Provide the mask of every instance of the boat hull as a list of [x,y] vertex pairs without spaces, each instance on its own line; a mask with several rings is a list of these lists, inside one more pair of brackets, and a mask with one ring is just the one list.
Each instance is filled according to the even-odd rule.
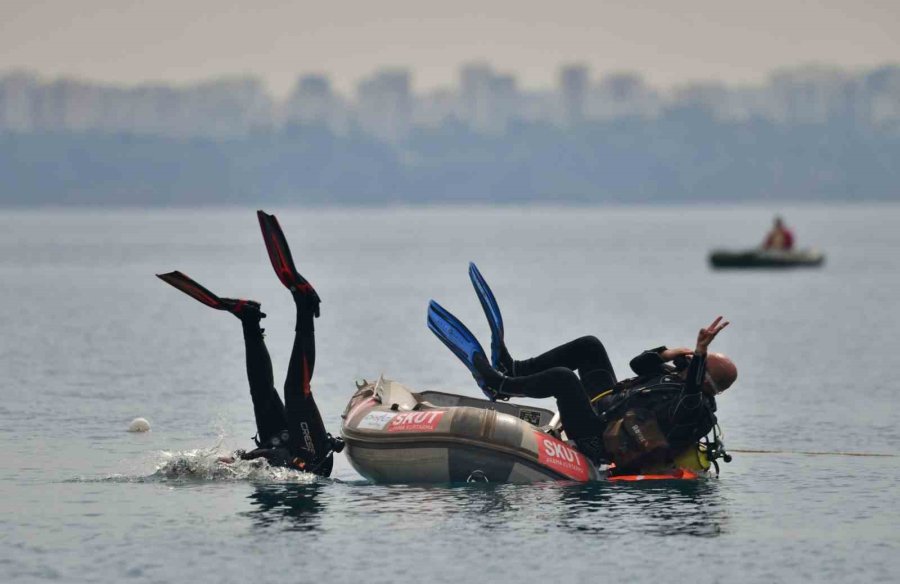
[[346,455],[352,466],[365,478],[376,483],[435,483],[482,482],[525,483],[566,480],[584,482],[599,479],[603,475],[590,460],[566,443],[539,428],[549,423],[554,413],[538,408],[491,402],[436,392],[414,393],[396,382],[381,379],[378,383],[361,385],[343,415],[342,435],[346,445]]
[[709,262],[713,268],[722,269],[746,269],[763,268],[774,269],[812,267],[818,267],[823,265],[825,258],[823,253],[815,250],[780,251],[771,251],[755,249],[738,251],[716,250],[709,255]]

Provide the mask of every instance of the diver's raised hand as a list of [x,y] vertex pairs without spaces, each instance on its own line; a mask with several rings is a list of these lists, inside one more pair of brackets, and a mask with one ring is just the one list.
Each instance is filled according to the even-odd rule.
[[722,322],[723,316],[718,316],[709,327],[701,328],[698,334],[695,354],[706,354],[708,347],[717,335],[722,330],[729,325],[728,321]]

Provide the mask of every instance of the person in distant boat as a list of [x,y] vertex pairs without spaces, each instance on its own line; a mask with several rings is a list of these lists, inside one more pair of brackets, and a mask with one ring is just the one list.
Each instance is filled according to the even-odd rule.
[[486,395],[492,400],[516,397],[556,398],[562,425],[568,438],[574,441],[580,451],[597,462],[615,462],[619,471],[640,470],[650,465],[668,464],[711,432],[717,424],[715,398],[737,380],[737,368],[725,354],[708,352],[709,345],[729,323],[718,316],[708,327],[700,329],[694,349],[657,347],[639,354],[629,363],[636,376],[619,381],[602,342],[594,336],[585,336],[526,360],[513,360],[505,346],[502,320],[496,300],[475,266],[471,263],[470,274],[492,330],[492,358],[490,362],[475,337],[461,322],[433,300],[429,308],[428,326],[468,367]]
[[292,468],[326,476],[330,475],[333,465],[333,453],[341,451],[344,443],[328,434],[310,389],[310,383],[315,363],[315,340],[313,318],[320,316],[320,298],[312,286],[296,270],[285,238],[275,217],[258,210],[258,217],[269,255],[279,279],[291,291],[297,311],[295,337],[284,389],[285,399],[283,403],[275,387],[272,364],[264,339],[264,330],[259,324],[265,316],[259,303],[251,300],[221,298],[179,271],[156,275],[161,279],[206,305],[232,313],[241,321],[246,355],[246,366],[257,429],[256,448],[248,452],[238,450],[233,457],[224,457],[219,460],[228,464],[236,458],[247,460],[264,458],[273,466]]
[[779,215],[774,218],[773,226],[767,235],[763,243],[763,249],[767,250],[784,251],[789,251],[793,249],[794,241],[794,236],[792,231],[784,224],[783,220]]

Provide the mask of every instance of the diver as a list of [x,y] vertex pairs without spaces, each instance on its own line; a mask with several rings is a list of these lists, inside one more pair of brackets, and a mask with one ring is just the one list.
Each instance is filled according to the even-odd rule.
[[176,271],[156,276],[207,306],[234,314],[241,322],[245,347],[247,372],[257,429],[256,448],[250,451],[237,451],[234,457],[221,457],[220,462],[231,463],[235,457],[246,460],[264,458],[270,465],[297,469],[328,477],[333,469],[333,452],[341,452],[343,441],[328,434],[310,389],[310,384],[315,364],[315,340],[313,319],[320,316],[320,298],[312,286],[296,269],[286,240],[275,216],[258,210],[257,214],[265,244],[276,275],[292,294],[296,308],[295,336],[284,387],[284,403],[275,388],[272,364],[264,339],[264,329],[260,327],[261,319],[266,317],[259,302],[219,297],[184,274]]
[[693,448],[713,430],[717,424],[715,396],[733,384],[737,377],[736,367],[727,356],[707,351],[709,345],[729,323],[720,317],[699,332],[694,349],[658,347],[644,352],[630,362],[636,377],[618,380],[602,343],[594,336],[582,337],[530,359],[514,360],[506,349],[502,317],[493,293],[473,263],[468,271],[492,330],[491,361],[474,336],[460,321],[434,301],[429,304],[428,325],[440,340],[469,368],[482,390],[491,400],[524,397],[538,398],[555,397],[564,431],[582,453],[598,463],[614,462],[618,471],[639,470],[652,466],[667,465],[688,449]]
[[762,246],[763,250],[785,251],[789,251],[793,249],[794,241],[794,235],[791,229],[786,226],[783,220],[780,216],[776,216],[773,221],[773,226],[766,236]]

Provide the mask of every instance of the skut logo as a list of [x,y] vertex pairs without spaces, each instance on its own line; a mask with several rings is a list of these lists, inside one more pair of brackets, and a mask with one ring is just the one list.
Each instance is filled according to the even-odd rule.
[[445,411],[425,411],[423,412],[406,412],[398,414],[392,419],[387,428],[388,432],[411,431],[434,431],[439,423]]
[[538,443],[538,457],[540,463],[552,469],[569,478],[580,481],[587,481],[590,476],[589,468],[582,454],[571,448],[564,443],[548,436],[541,432],[535,432]]
[[544,439],[544,447],[545,453],[548,457],[552,457],[572,463],[578,466],[581,466],[578,453],[561,442],[554,442],[548,439]]

